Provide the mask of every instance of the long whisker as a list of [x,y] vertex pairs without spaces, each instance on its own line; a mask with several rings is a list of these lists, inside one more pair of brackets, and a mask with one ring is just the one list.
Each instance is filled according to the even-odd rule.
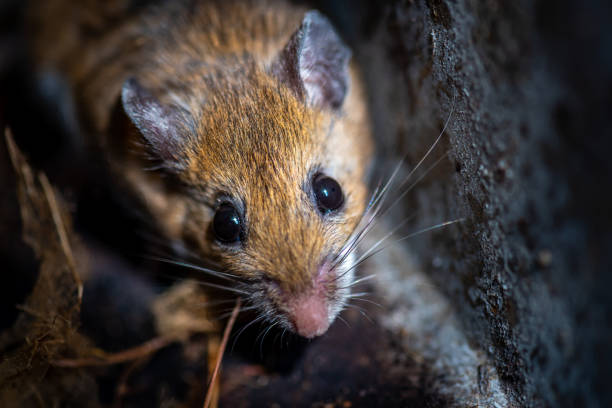
[[277,322],[272,323],[274,324],[269,325],[269,327],[262,333],[264,333],[262,337],[261,338],[259,350],[260,352],[260,358],[264,359],[263,358],[263,343],[266,336],[275,325],[279,323]]
[[376,276],[377,275],[373,274],[365,277],[363,277],[354,281],[349,285],[343,287],[339,287],[336,289],[348,289],[353,287],[366,281],[376,278]]
[[362,258],[349,268],[343,273],[347,273],[351,270],[357,267],[375,255],[386,249],[390,246],[397,243],[408,239],[418,235],[426,232],[444,227],[452,224],[464,221],[464,217],[460,219],[458,219],[441,223],[433,226],[428,227],[402,237],[395,241],[375,251],[367,256]]
[[[213,321],[223,320],[228,317],[232,314],[232,310],[227,311],[227,309],[226,308],[226,312],[212,319]],[[241,308],[241,312],[244,311],[248,311],[257,309],[257,306],[252,306],[245,308]]]
[[448,157],[449,152],[447,152],[440,157],[420,175],[418,179],[416,180],[407,188],[396,198],[394,200],[380,215],[381,219],[385,215],[398,203],[421,181],[445,158]]
[[193,280],[196,284],[217,289],[224,290],[244,295],[248,296],[251,293],[239,289],[216,284],[197,280]]
[[[359,264],[361,260],[369,256],[369,254],[375,250],[383,243],[394,234],[409,221],[417,215],[416,211],[415,213],[405,219],[393,229],[367,250],[355,263]],[[349,267],[348,269],[334,279],[334,281],[339,280],[352,270],[355,268]]]
[[[342,263],[350,253],[351,253],[361,240],[361,238],[367,231],[368,226],[370,225],[375,218],[377,213],[380,209],[383,199],[386,195],[387,191],[400,169],[403,162],[400,161],[386,183],[382,188],[377,187],[374,192],[366,209],[361,216],[353,234],[348,238],[346,243],[336,257],[332,260],[332,271],[338,265]],[[359,227],[367,215],[369,215],[369,220],[363,228]],[[369,211],[373,211],[371,215]]]
[[341,252],[344,252],[339,260],[337,256],[332,265],[331,271],[335,270],[338,266],[342,264],[348,257],[357,247],[359,244],[365,237],[369,231],[372,224],[376,216],[371,216],[363,228],[356,228],[357,234],[353,236],[353,234],[347,241],[347,245],[344,246]]
[[409,221],[416,217],[417,213],[416,212],[410,216],[406,218],[399,224],[388,233],[384,236],[378,241],[369,249],[362,256],[357,262],[375,250],[390,237],[394,234],[401,228]]
[[356,305],[348,304],[344,306],[350,309],[353,309],[357,311],[362,315],[371,323],[373,323],[373,321],[367,314],[364,309]]
[[428,150],[414,168],[410,172],[406,177],[404,182],[400,186],[400,188],[405,184],[416,170],[417,170],[430,154],[439,142],[444,134],[447,127],[454,111],[455,105],[453,101],[451,109],[443,127],[439,135],[435,140]]
[[191,305],[194,307],[206,308],[207,307],[212,307],[224,304],[231,303],[235,303],[235,299],[225,299],[223,300],[219,300],[202,302],[192,303]]
[[375,205],[382,200],[385,196],[395,178],[399,172],[403,164],[403,159],[398,162],[398,163],[395,168],[388,180],[383,187],[384,188],[381,188],[377,197],[374,201],[373,205]]
[[[369,232],[374,225],[379,213],[383,207],[384,202],[386,198],[386,193],[393,180],[401,167],[403,160],[398,163],[398,164],[385,186],[381,191],[380,197],[378,197],[372,209],[371,214],[363,213],[369,216],[366,224],[361,229],[359,223],[356,229],[357,233],[350,244],[342,250],[346,253],[333,265],[332,270],[336,268],[340,264],[348,257]],[[394,205],[400,200],[396,200],[393,204],[384,211],[383,215]],[[404,220],[402,224],[406,222],[409,220]]]
[[382,176],[372,193],[369,201],[364,212],[367,212],[374,204],[382,187],[383,183],[382,182]]
[[[381,209],[389,187],[394,179],[406,158],[406,155],[400,161],[389,179],[378,195],[375,200],[371,200],[364,214],[367,214],[375,206],[370,218],[365,227],[359,228],[360,223],[364,217],[362,217],[356,228],[357,232],[355,236],[351,235],[347,241],[348,245],[345,245],[339,254],[334,260],[332,269],[342,262],[354,250],[357,245],[369,231],[373,221],[376,217]],[[409,173],[399,187],[401,189],[427,158],[438,144],[445,132],[452,116],[454,112],[455,105],[453,101],[450,112],[440,133],[424,155],[413,169]],[[432,166],[426,170],[422,176],[405,191],[384,211],[383,215],[385,214],[411,190],[432,169],[442,160],[442,158],[448,155],[447,153],[436,161]],[[338,257],[341,261],[336,261]]]
[[336,256],[331,260],[332,266],[332,270],[338,265],[342,263],[347,256],[352,252],[353,248],[357,245],[358,241],[358,235],[362,232],[360,226],[363,221],[365,217],[369,213],[370,209],[375,203],[378,200],[377,195],[379,191],[379,185],[374,192],[366,209],[361,215],[357,224],[353,232],[347,239]]
[[404,236],[398,239],[397,242],[399,242],[413,237],[423,233],[427,232],[447,226],[457,223],[462,222],[466,219],[464,218],[460,218],[454,220],[443,222],[417,231]]
[[229,353],[233,352],[233,350],[238,339],[243,332],[249,327],[255,323],[260,321],[264,319],[266,315],[260,315],[244,326],[241,329],[236,335],[233,341],[232,346]]
[[170,259],[164,258],[152,257],[148,257],[149,259],[165,263],[184,267],[188,269],[195,270],[201,272],[224,279],[232,281],[235,281],[237,277],[234,275],[224,272],[218,271],[200,266],[192,264],[182,261],[178,261]]
[[283,339],[287,331],[286,327],[285,329],[284,327],[283,329],[280,340],[281,345],[281,349],[284,346]]
[[357,298],[363,296],[368,295],[371,293],[369,292],[358,292],[360,293],[356,293],[348,295],[347,298]]
[[222,285],[213,283],[191,278],[187,278],[175,276],[167,273],[155,272],[157,273],[147,272],[151,275],[159,277],[163,277],[175,281],[191,281],[198,285],[217,289],[249,296],[250,294],[249,292],[232,287]]
[[352,300],[365,302],[368,303],[372,304],[382,309],[383,309],[383,306],[380,304],[371,300],[357,297],[358,298],[352,298]]
[[[333,280],[336,280],[340,279],[375,253],[380,252],[375,250],[393,235],[407,222],[415,217],[417,214],[416,212],[405,219],[398,225],[373,245],[356,261],[354,265],[350,267],[340,275]],[[384,211],[381,217],[385,214],[407,193],[432,169],[447,155],[444,155],[425,171],[423,175],[418,179],[389,207]],[[429,228],[434,229],[448,224],[443,223],[443,224]],[[420,233],[428,231],[429,229],[424,230],[426,231],[417,232]],[[410,237],[403,237],[406,239]]]
[[350,330],[351,328],[351,327],[347,321],[339,315],[338,314],[337,319],[338,319],[344,323]]

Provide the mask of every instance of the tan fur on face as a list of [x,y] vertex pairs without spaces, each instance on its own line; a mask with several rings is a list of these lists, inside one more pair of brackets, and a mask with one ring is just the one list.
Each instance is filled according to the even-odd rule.
[[[348,94],[340,111],[323,110],[309,106],[269,72],[270,64],[302,21],[305,11],[278,1],[194,1],[188,9],[175,1],[137,16],[91,12],[92,2],[76,3],[65,0],[44,0],[54,5],[40,9],[52,11],[58,18],[33,18],[37,42],[36,57],[42,66],[49,66],[68,79],[79,107],[81,121],[92,135],[92,144],[97,144],[107,157],[120,182],[136,193],[171,242],[187,246],[203,260],[215,260],[221,267],[245,278],[274,280],[287,294],[308,291],[320,262],[336,255],[355,227],[365,207],[366,196],[365,177],[372,150],[366,110],[356,69],[352,68]],[[142,145],[142,138],[133,128],[128,132],[112,132],[111,119],[123,83],[129,77],[135,77],[163,103],[185,110],[183,136],[185,141],[180,152],[181,169],[175,175],[187,188],[178,189],[157,173],[144,171],[150,164],[145,158],[145,148],[133,150],[136,142]],[[243,242],[233,246],[222,245],[214,239],[210,224],[218,204],[227,199],[233,200],[242,211],[246,231]],[[312,178],[317,171],[337,179],[345,195],[344,207],[337,213],[323,217],[316,208],[311,189]],[[74,32],[91,33],[81,43],[59,41],[61,48],[49,47],[55,40],[65,38]],[[100,17],[92,30],[92,16]]]
[[[192,107],[191,112],[200,110],[197,137],[186,146],[185,151],[189,164],[180,177],[200,194],[201,199],[213,208],[226,195],[240,202],[245,214],[246,236],[240,247],[235,249],[208,242],[212,238],[199,223],[187,226],[196,241],[208,251],[216,252],[231,271],[249,277],[259,277],[263,275],[278,282],[284,289],[294,292],[306,289],[310,285],[320,263],[336,254],[355,226],[364,207],[365,189],[361,180],[363,172],[346,171],[352,167],[361,168],[360,163],[351,163],[347,166],[336,166],[334,155],[342,156],[342,151],[330,152],[329,146],[341,145],[337,139],[346,137],[337,133],[336,127],[340,120],[336,115],[307,107],[286,88],[255,66],[246,62],[245,69],[249,72],[241,79],[217,78],[214,87],[207,89],[207,101],[201,108]],[[311,189],[311,179],[318,171],[338,179],[346,195],[345,204],[339,214],[323,217],[316,208]]]

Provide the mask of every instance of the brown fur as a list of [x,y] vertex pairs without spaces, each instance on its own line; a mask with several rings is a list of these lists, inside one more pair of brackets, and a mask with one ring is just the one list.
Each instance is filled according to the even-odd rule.
[[[275,280],[286,293],[298,294],[308,290],[317,267],[324,259],[334,256],[351,234],[364,210],[367,192],[365,178],[372,149],[366,113],[357,72],[353,67],[349,91],[340,112],[308,106],[268,71],[271,63],[300,23],[305,11],[280,2],[170,2],[158,9],[146,9],[134,17],[122,2],[45,0],[39,12],[48,14],[44,19],[33,15],[36,60],[41,68],[58,71],[71,84],[84,129],[106,154],[114,170],[141,199],[170,240],[184,243],[205,259],[217,261],[224,269],[244,278]],[[130,153],[135,141],[142,141],[135,129],[118,134],[110,131],[113,107],[117,105],[122,84],[129,77],[135,77],[164,103],[178,103],[189,112],[188,121],[195,131],[186,134],[180,157],[184,167],[176,176],[186,187],[178,191],[167,186],[157,172],[145,172],[144,152]],[[214,241],[209,224],[222,194],[234,197],[244,207],[247,236],[240,249],[227,248]],[[345,194],[345,208],[337,214],[324,218],[318,212],[309,187],[312,175],[322,170],[339,181]],[[105,11],[91,12],[96,7]]]

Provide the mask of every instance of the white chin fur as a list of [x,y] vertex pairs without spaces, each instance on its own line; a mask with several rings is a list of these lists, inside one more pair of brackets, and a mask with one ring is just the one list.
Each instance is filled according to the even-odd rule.
[[337,315],[339,314],[346,304],[351,291],[350,285],[354,282],[354,276],[355,268],[350,269],[354,265],[356,256],[353,250],[346,258],[336,269],[337,276],[341,278],[337,279],[336,285],[337,289],[335,298],[328,304],[328,316],[330,324],[334,321]]

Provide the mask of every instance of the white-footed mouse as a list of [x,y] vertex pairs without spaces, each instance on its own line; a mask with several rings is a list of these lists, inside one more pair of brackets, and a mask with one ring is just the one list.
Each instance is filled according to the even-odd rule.
[[[118,181],[138,195],[152,218],[175,247],[184,247],[229,279],[227,284],[243,295],[270,322],[309,338],[323,334],[346,303],[354,278],[352,238],[367,206],[366,177],[373,149],[365,104],[356,68],[350,61],[351,53],[325,16],[315,11],[307,11],[280,1],[168,1],[152,7],[133,7],[131,1],[90,1],[46,0],[33,3],[30,19],[35,61],[40,72],[52,72],[69,87],[81,134],[103,151]],[[125,127],[112,125],[117,108],[127,118]],[[158,165],[150,171],[151,159]]]

